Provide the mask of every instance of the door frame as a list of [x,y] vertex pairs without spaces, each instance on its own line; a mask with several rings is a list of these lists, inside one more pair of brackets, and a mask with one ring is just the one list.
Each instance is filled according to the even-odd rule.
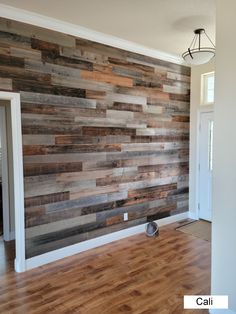
[[209,105],[207,106],[202,106],[202,107],[198,109],[197,124],[197,145],[196,164],[196,191],[195,189],[196,197],[196,202],[195,206],[196,210],[195,215],[195,219],[199,220],[199,212],[200,194],[200,170],[200,139],[201,121],[201,114],[204,113],[214,113],[213,105]]
[[1,147],[2,153],[1,151],[2,157],[1,167],[2,179],[2,201],[3,209],[2,207],[3,213],[3,237],[4,241],[9,241],[13,239],[10,236],[10,214],[9,193],[9,188],[8,159],[7,138],[7,134],[6,113],[6,108],[2,106],[0,106],[0,118],[1,140]]
[[10,120],[11,128],[9,128],[10,132],[10,136],[12,140],[12,151],[7,153],[12,155],[12,165],[13,188],[13,199],[15,222],[15,264],[14,262],[16,272],[22,272],[26,270],[25,263],[25,232],[24,209],[24,191],[23,168],[22,136],[21,119],[21,113],[20,94],[18,93],[0,91],[0,99],[8,101],[7,106],[10,106]]

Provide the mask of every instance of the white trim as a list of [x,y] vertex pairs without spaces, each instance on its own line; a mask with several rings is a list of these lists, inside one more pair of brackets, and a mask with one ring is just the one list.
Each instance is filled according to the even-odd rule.
[[210,309],[209,312],[211,314],[236,314],[236,312],[233,311],[229,309],[220,309],[222,310],[218,309]]
[[199,210],[198,206],[199,202],[199,195],[200,191],[199,186],[200,182],[199,181],[199,173],[200,155],[200,131],[201,125],[200,127],[201,119],[201,114],[204,113],[214,113],[214,109],[213,105],[211,105],[207,106],[199,107],[197,114],[197,137],[196,141],[197,145],[196,156],[196,165],[197,163],[196,172],[196,182],[195,189],[196,197],[195,212],[191,212],[192,217],[196,216],[195,217],[195,219],[199,220]]
[[[107,244],[114,241],[118,240],[144,232],[146,224],[142,224],[134,227],[130,227],[130,228],[115,232],[96,238],[79,243],[72,245],[46,253],[27,259],[26,260],[26,270],[30,270],[30,269],[50,263],[75,254]],[[161,219],[156,221],[160,227],[174,222],[176,222],[188,218],[188,212],[180,214]]]
[[209,102],[205,101],[206,97],[207,91],[206,77],[208,77],[212,75],[213,75],[215,79],[215,71],[211,71],[209,72],[208,72],[201,74],[201,106],[210,106],[214,105],[214,100],[213,102]]
[[117,37],[100,32],[92,30],[88,28],[63,21],[47,16],[10,6],[2,4],[0,4],[0,16],[6,18],[22,22],[63,33],[100,43],[114,47],[137,53],[151,57],[174,63],[181,64],[188,66],[184,61],[181,56],[176,55],[168,53],[151,48]]
[[[175,215],[160,219],[155,221],[158,225],[160,227],[173,223],[189,218],[189,212],[185,212],[180,214]],[[146,224],[143,225],[146,226]]]
[[197,111],[197,121],[196,140],[196,165],[195,170],[196,168],[195,186],[195,190],[194,192],[196,196],[195,201],[195,206],[194,210],[190,210],[189,214],[189,218],[198,220],[199,218],[199,212],[198,208],[199,198],[199,166],[200,158],[199,154],[200,142],[200,116],[202,112],[213,112],[214,114],[214,109],[213,105],[211,105],[207,106],[199,107]]
[[16,272],[20,273],[25,271],[26,270],[25,267],[23,271],[22,268],[20,261],[19,263],[17,259],[15,259],[14,262],[14,268]]
[[2,154],[1,163],[2,187],[2,192],[3,224],[3,237],[4,241],[10,241],[10,214],[9,193],[9,185],[8,164],[8,156],[7,139],[6,118],[6,110],[4,106],[0,106],[0,122],[1,144],[1,150]]
[[197,214],[198,213],[196,213],[189,211],[189,217],[190,219],[199,220],[199,218]]
[[9,240],[8,241],[16,240],[15,239],[15,231],[10,231],[9,236]]
[[16,93],[8,92],[0,92],[0,99],[10,101],[10,105],[11,113],[10,117],[11,121],[12,141],[12,158],[13,162],[12,166],[13,172],[13,179],[14,189],[13,188],[14,199],[15,228],[16,243],[15,241],[16,251],[15,269],[17,272],[21,272],[25,271],[25,236],[24,213],[24,190],[23,171],[22,142],[21,119],[20,94]]

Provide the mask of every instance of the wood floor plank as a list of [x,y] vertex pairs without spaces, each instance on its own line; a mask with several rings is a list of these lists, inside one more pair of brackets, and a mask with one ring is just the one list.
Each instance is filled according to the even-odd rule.
[[[4,259],[3,253],[4,249],[3,242],[0,242],[0,255],[2,259],[0,266],[0,313],[5,314],[14,314],[24,312],[28,314],[38,313],[65,313],[94,314],[98,313],[109,314],[129,313],[136,314],[193,314],[196,310],[183,310],[183,296],[194,294],[210,294],[210,264],[211,246],[209,242],[181,232],[174,229],[182,223],[177,223],[160,228],[160,236],[153,238],[148,238],[143,234],[138,235],[114,242],[41,267],[18,275],[13,270],[13,254],[9,254],[12,248],[8,247],[9,263],[8,270],[4,269],[3,263]],[[197,310],[201,314],[205,314],[208,310]]]

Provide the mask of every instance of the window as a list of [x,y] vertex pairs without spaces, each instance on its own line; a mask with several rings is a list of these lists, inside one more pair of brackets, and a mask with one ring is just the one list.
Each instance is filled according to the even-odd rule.
[[210,72],[212,73],[207,73],[202,75],[202,83],[201,81],[202,89],[202,94],[201,105],[210,105],[214,103],[214,83],[215,77],[214,72]]

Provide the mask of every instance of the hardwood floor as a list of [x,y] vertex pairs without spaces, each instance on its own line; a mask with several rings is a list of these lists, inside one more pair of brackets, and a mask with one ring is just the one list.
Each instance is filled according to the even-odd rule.
[[15,249],[15,243],[14,241],[6,242],[3,241],[3,236],[0,236],[0,276],[5,275],[9,273],[12,273],[14,267]]
[[148,238],[142,234],[118,241],[42,267],[19,275],[13,271],[0,275],[0,313],[58,313],[105,314],[126,313],[149,314],[156,313],[160,314],[177,313],[209,313],[205,311],[183,311],[183,294],[210,294],[210,243],[174,229],[177,225],[170,225],[160,229],[160,237],[154,238]]

